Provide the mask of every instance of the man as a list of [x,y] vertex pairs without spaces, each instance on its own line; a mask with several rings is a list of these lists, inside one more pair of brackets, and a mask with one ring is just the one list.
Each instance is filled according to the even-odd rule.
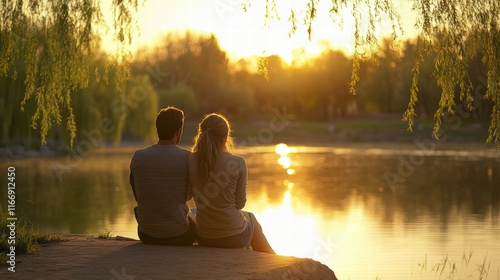
[[188,159],[190,152],[177,146],[181,138],[184,124],[184,112],[174,107],[166,107],[159,112],[156,119],[156,128],[159,139],[157,143],[140,150],[135,151],[130,164],[130,182],[134,196],[138,205],[134,210],[138,224],[138,235],[142,243],[166,245],[192,245],[196,239],[195,226],[193,222],[188,216],[188,208],[185,203],[192,197],[188,187]]

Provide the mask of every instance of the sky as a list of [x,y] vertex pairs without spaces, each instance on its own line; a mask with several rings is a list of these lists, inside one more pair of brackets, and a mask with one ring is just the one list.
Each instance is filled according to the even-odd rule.
[[[217,37],[222,49],[227,52],[230,59],[236,60],[243,57],[278,54],[286,61],[290,62],[297,57],[297,49],[303,48],[307,55],[316,55],[326,46],[341,49],[348,54],[353,53],[354,37],[354,22],[350,10],[341,11],[343,24],[339,26],[339,18],[334,22],[328,13],[330,1],[320,1],[317,18],[313,27],[312,39],[308,40],[307,27],[299,20],[297,33],[290,38],[291,23],[287,21],[290,9],[300,7],[298,16],[300,19],[300,10],[305,9],[306,1],[301,0],[279,1],[278,12],[280,20],[272,20],[269,25],[265,26],[265,0],[252,1],[249,9],[245,12],[241,5],[247,0],[191,0],[175,1],[148,0],[140,8],[136,18],[139,29],[132,46],[133,51],[141,47],[153,44],[166,32],[190,30],[193,32],[212,33]],[[416,35],[414,17],[409,5],[403,3],[396,7],[401,13],[405,32],[402,37],[412,37]],[[392,31],[390,23],[383,14],[383,23],[377,25],[377,37],[388,36]],[[103,40],[104,49],[113,50],[109,33]]]

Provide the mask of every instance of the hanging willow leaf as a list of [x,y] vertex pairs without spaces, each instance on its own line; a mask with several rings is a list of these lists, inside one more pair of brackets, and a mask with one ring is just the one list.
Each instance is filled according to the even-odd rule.
[[[70,135],[70,141],[72,145],[76,135],[76,126],[75,119],[71,105],[71,95],[79,90],[87,87],[90,75],[87,61],[92,54],[94,42],[97,37],[96,28],[105,26],[101,11],[100,1],[89,0],[45,1],[30,0],[26,1],[16,0],[3,0],[0,5],[0,77],[8,76],[8,69],[14,67],[15,62],[19,60],[23,61],[26,73],[25,83],[26,89],[21,104],[22,110],[30,99],[34,99],[36,103],[36,110],[31,117],[31,126],[39,130],[42,143],[46,142],[46,136],[54,125],[60,125],[63,121],[62,112],[66,111],[68,115],[65,123]],[[117,72],[115,79],[117,86],[129,77],[128,70],[128,62],[130,56],[126,50],[126,46],[131,44],[133,31],[134,15],[138,7],[138,0],[114,0],[112,3],[114,15],[113,27],[115,32],[115,38],[121,46],[114,56],[114,63],[108,66]]]
[[[439,105],[434,115],[435,121],[433,136],[438,139],[443,116],[455,113],[455,100],[463,101],[467,108],[473,108],[472,83],[468,74],[468,62],[479,53],[483,54],[482,61],[487,67],[487,91],[485,97],[494,103],[487,142],[500,144],[500,2],[496,0],[457,0],[453,1],[431,0],[408,0],[405,2],[411,6],[415,16],[415,26],[418,32],[418,43],[408,106],[403,118],[408,124],[408,129],[412,130],[416,115],[415,108],[418,98],[419,67],[423,63],[425,54],[435,53],[435,67],[433,75],[441,89]],[[370,54],[375,52],[378,46],[377,25],[384,17],[390,21],[393,39],[399,39],[404,32],[401,19],[409,15],[402,15],[398,7],[402,4],[400,0],[332,0],[328,1],[312,0],[297,1],[291,10],[285,4],[275,0],[266,0],[266,14],[271,1],[274,11],[286,10],[290,12],[289,20],[292,24],[289,36],[297,33],[297,23],[302,19],[297,15],[302,15],[303,25],[311,41],[314,30],[314,22],[320,12],[328,13],[333,23],[339,23],[340,28],[345,19],[344,11],[350,10],[354,21],[354,48],[353,67],[350,86],[350,92],[355,95],[360,63]],[[328,9],[324,11],[318,10],[320,3],[327,2]],[[284,4],[283,10],[276,4]]]

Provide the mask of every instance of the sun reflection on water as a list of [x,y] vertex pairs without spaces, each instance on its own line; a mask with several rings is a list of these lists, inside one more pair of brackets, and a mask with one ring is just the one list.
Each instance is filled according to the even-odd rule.
[[299,214],[294,207],[296,200],[293,192],[294,184],[288,176],[294,173],[294,170],[290,168],[293,164],[291,159],[288,155],[293,150],[285,144],[278,144],[275,149],[275,153],[280,156],[276,162],[288,173],[283,181],[284,186],[281,203],[272,205],[267,204],[265,196],[261,196],[259,201],[254,201],[250,207],[256,210],[267,237],[270,243],[278,254],[305,257],[309,255],[308,251],[313,247],[313,242],[314,238],[317,234],[316,229],[317,229],[316,222],[310,214]]
[[363,253],[371,248],[366,235],[369,230],[366,226],[366,212],[356,199],[351,200],[348,213],[334,213],[327,211],[312,203],[309,197],[294,194],[294,183],[288,182],[287,187],[279,204],[270,205],[264,195],[257,200],[248,205],[256,215],[263,228],[268,241],[276,252],[281,255],[309,258],[319,261],[335,270],[340,267],[351,276],[355,276],[360,260],[370,263],[369,255]]
[[286,170],[287,174],[291,175],[295,173],[294,169],[290,169],[292,163],[291,159],[288,155],[289,153],[293,151],[289,146],[283,143],[281,143],[276,146],[275,151],[276,154],[280,155],[280,157],[278,160],[278,164],[279,164]]
[[[269,203],[267,193],[260,194],[259,198],[248,203],[248,207],[256,214],[273,249],[280,255],[311,258],[321,262],[333,268],[340,264],[348,271],[356,271],[358,262],[350,258],[341,259],[341,256],[352,256],[349,251],[354,250],[358,254],[357,258],[362,258],[362,252],[370,246],[364,242],[366,212],[360,203],[355,199],[348,202],[351,206],[349,213],[342,213],[329,211],[314,203],[313,199],[304,192],[304,183],[294,182],[295,176],[300,176],[300,171],[297,167],[304,166],[299,157],[293,157],[293,161],[290,155],[297,150],[289,147],[285,144],[278,144],[275,149],[275,153],[280,156],[277,162],[286,172],[275,176],[283,176],[281,200],[277,203]],[[275,188],[281,188],[278,183]]]
[[281,204],[266,207],[257,213],[259,220],[263,227],[269,242],[277,253],[283,255],[291,255],[301,257],[305,257],[309,256],[308,252],[313,246],[313,242],[314,238],[317,234],[316,229],[316,223],[314,219],[311,215],[303,215],[296,213],[296,209],[292,206],[293,198],[290,190],[286,190],[284,194],[283,199]]
[[[433,279],[437,277],[433,269],[434,265],[442,263],[445,256],[456,263],[461,274],[453,279],[476,279],[480,271],[475,266],[486,260],[491,263],[489,279],[499,279],[500,247],[500,228],[498,192],[500,170],[498,163],[500,156],[497,150],[473,147],[451,146],[422,153],[426,163],[417,167],[413,176],[406,178],[407,185],[396,192],[376,190],[387,184],[382,175],[387,171],[397,171],[401,156],[407,158],[415,152],[405,145],[377,148],[368,148],[364,146],[328,147],[290,146],[283,144],[276,146],[242,147],[238,151],[248,162],[249,177],[247,193],[248,201],[244,210],[253,212],[261,223],[270,243],[279,254],[311,258],[329,266],[340,279]],[[64,174],[64,182],[58,182],[50,166],[65,158],[17,160],[15,164],[23,173],[18,179],[23,188],[19,189],[19,205],[34,224],[45,232],[95,235],[99,232],[109,230],[115,235],[137,238],[137,224],[132,210],[136,204],[128,182],[131,151],[97,153],[83,160],[77,169]],[[461,262],[464,252],[474,252],[469,267]],[[427,271],[422,272],[423,261],[428,265]],[[0,163],[5,170],[10,163]]]

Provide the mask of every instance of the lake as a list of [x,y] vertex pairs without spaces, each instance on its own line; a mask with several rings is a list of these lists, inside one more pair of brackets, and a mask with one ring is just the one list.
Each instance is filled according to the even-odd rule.
[[[255,213],[275,251],[280,254],[311,258],[322,262],[334,270],[339,279],[500,279],[500,150],[490,146],[467,144],[438,144],[423,141],[412,144],[358,144],[325,147],[280,145],[238,148],[236,152],[246,158],[249,171],[247,210]],[[113,234],[137,238],[133,209],[135,202],[128,182],[130,158],[135,147],[89,151],[83,156],[72,155],[56,158],[21,159],[0,163],[3,179],[9,165],[16,168],[16,197],[18,217],[22,208],[25,216],[46,232],[96,235],[111,229]],[[5,207],[6,182],[2,190],[2,206]]]

